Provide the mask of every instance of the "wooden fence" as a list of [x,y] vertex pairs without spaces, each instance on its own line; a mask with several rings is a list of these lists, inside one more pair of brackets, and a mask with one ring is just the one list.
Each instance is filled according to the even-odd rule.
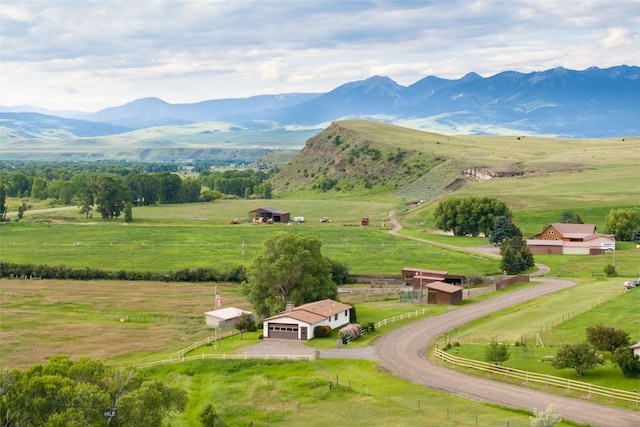
[[419,315],[423,315],[431,310],[428,308],[422,308],[422,309],[389,318],[383,320],[376,323],[374,327],[378,328],[400,321],[414,317],[416,317]]
[[638,407],[640,404],[640,393],[604,387],[583,382],[548,375],[525,371],[484,362],[459,357],[450,354],[435,347],[434,356],[439,359],[460,366],[520,380],[526,383],[537,383],[566,389],[582,393],[586,393],[589,397],[593,394],[621,401],[634,402]]
[[189,356],[184,356],[177,358],[169,358],[162,360],[144,363],[137,365],[139,369],[142,368],[173,363],[178,363],[187,361],[211,359],[224,360],[247,360],[251,359],[272,360],[286,360],[290,361],[309,360],[313,360],[319,358],[319,355],[317,351],[312,354],[306,355],[260,355],[238,354],[204,354]]

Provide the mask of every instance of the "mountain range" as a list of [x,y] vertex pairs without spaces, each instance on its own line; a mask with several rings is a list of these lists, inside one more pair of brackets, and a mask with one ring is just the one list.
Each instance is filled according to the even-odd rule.
[[640,67],[622,65],[604,69],[593,67],[581,71],[559,68],[527,73],[507,71],[486,78],[472,72],[459,79],[446,79],[434,76],[428,76],[408,86],[400,85],[388,77],[377,76],[344,84],[326,93],[294,93],[255,96],[246,98],[207,100],[195,103],[172,104],[157,98],[144,98],[91,113],[69,111],[57,112],[29,106],[0,107],[0,135],[4,143],[17,140],[87,138],[123,135],[133,131],[158,127],[171,127],[174,135],[186,127],[201,123],[209,123],[208,132],[266,132],[270,131],[323,129],[334,121],[346,119],[366,119],[446,134],[535,135],[580,138],[622,137],[640,135]]

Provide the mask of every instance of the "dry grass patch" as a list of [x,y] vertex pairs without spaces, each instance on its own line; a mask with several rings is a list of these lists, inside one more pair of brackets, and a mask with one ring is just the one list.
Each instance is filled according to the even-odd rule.
[[4,368],[25,367],[35,363],[42,363],[52,354],[66,354],[72,357],[84,356],[125,363],[159,359],[186,346],[183,336],[192,341],[211,335],[211,330],[204,325],[204,312],[214,308],[214,287],[218,286],[224,305],[252,309],[239,295],[236,287],[230,284],[103,281],[15,280],[1,280],[0,285],[0,366]]

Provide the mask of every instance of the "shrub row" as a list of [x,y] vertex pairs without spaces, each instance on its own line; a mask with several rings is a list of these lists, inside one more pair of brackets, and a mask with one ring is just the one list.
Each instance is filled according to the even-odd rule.
[[239,266],[229,271],[222,272],[212,268],[201,268],[185,269],[168,272],[142,272],[121,270],[117,271],[108,271],[94,268],[74,269],[64,266],[35,265],[27,264],[16,264],[0,262],[0,277],[19,278],[60,279],[85,280],[130,280],[176,282],[243,282],[246,278],[246,271],[244,266]]

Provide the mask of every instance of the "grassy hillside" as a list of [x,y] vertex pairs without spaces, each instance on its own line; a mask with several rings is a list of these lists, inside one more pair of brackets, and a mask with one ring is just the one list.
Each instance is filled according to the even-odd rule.
[[620,139],[561,139],[524,136],[445,136],[371,121],[341,121],[335,123],[309,140],[299,155],[273,179],[274,189],[284,197],[291,193],[307,194],[311,197],[367,197],[384,195],[390,199],[409,201],[422,200],[428,201],[455,192],[499,197],[515,209],[583,206],[586,202],[597,204],[604,199],[607,204],[627,204],[633,200],[640,200],[640,171],[637,167],[640,160],[640,137]]

